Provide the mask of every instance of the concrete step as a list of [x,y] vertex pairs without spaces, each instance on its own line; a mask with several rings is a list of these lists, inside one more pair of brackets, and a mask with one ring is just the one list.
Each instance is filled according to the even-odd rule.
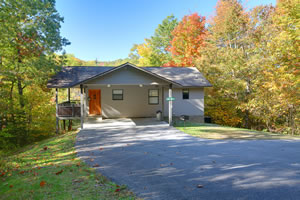
[[103,116],[89,116],[85,118],[85,123],[92,123],[99,122],[103,120],[102,117]]

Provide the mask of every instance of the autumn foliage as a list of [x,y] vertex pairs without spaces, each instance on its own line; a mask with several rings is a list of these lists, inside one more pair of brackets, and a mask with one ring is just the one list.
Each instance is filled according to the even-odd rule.
[[172,32],[173,38],[170,45],[168,49],[172,55],[172,60],[164,66],[171,66],[175,64],[177,66],[195,66],[195,60],[201,56],[200,49],[204,46],[207,33],[205,26],[206,21],[204,16],[200,16],[196,13],[184,16],[182,20],[175,28]]

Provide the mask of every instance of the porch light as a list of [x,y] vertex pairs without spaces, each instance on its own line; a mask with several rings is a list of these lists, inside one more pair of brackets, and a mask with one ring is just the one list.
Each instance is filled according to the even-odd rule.
[[139,87],[143,87],[143,85],[141,84],[139,84]]
[[109,85],[108,83],[107,87],[111,87],[110,83]]

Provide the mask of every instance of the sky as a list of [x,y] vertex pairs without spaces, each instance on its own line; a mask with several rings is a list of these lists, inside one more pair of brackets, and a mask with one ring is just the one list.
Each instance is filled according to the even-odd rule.
[[[78,58],[84,60],[112,61],[121,58],[126,58],[130,52],[133,45],[143,43],[145,38],[151,37],[158,25],[168,16],[172,14],[180,20],[185,15],[196,12],[200,15],[208,17],[213,16],[217,0],[56,0],[56,8],[61,16],[64,17],[64,22],[61,27],[61,35],[69,40],[72,44],[65,47],[66,52],[73,54]],[[243,4],[245,8],[250,9],[257,5],[266,4],[276,4],[276,0],[244,0]]]

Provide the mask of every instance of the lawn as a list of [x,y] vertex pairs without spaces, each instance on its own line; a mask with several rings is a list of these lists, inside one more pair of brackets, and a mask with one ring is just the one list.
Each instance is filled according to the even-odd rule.
[[180,130],[193,136],[209,139],[235,139],[256,140],[263,139],[267,140],[272,139],[300,139],[300,136],[295,136],[279,134],[261,131],[257,131],[246,129],[229,127],[217,125],[216,124],[196,123],[186,122],[185,128],[183,122],[175,123],[175,127]]
[[[1,156],[0,163],[0,199],[135,199],[135,196],[122,185],[120,186],[108,180],[100,174],[95,172],[95,169],[89,167],[82,162],[76,155],[74,144],[76,136],[76,132],[70,132],[65,134],[54,137],[31,146],[27,147],[18,153],[5,157]],[[100,165],[94,163],[95,167]]]

